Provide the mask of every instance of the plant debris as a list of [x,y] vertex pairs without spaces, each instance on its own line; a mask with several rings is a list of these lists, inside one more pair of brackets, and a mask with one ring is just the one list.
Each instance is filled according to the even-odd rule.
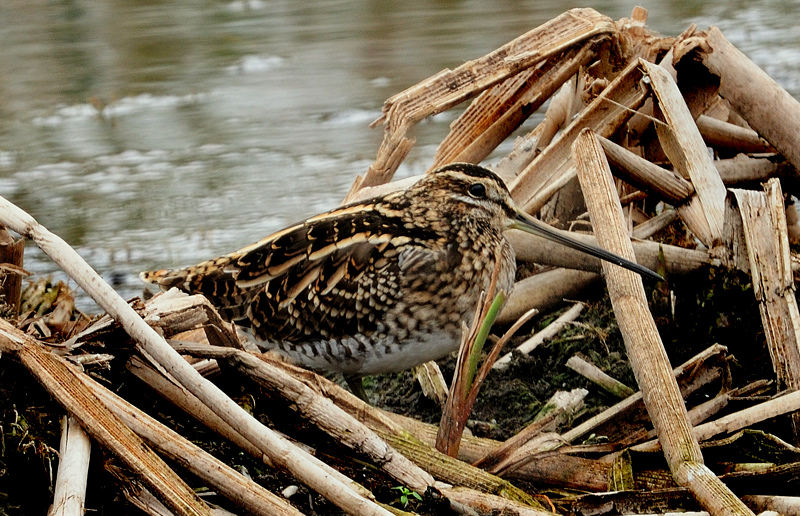
[[[442,402],[457,364],[454,356],[418,371],[368,378],[364,386],[374,405],[367,404],[333,381],[261,353],[203,298],[172,291],[124,303],[69,246],[7,201],[0,199],[0,224],[39,244],[107,313],[91,317],[77,311],[69,286],[34,277],[23,290],[1,291],[4,319],[0,319],[0,514],[80,514],[85,507],[99,513],[206,514],[221,510],[244,514],[644,514],[704,510],[712,514],[800,513],[800,317],[796,297],[798,217],[793,203],[800,166],[800,104],[728,42],[719,30],[690,27],[678,37],[663,37],[646,28],[646,10],[636,7],[630,19],[614,21],[591,9],[572,9],[485,56],[444,71],[387,100],[384,109],[385,138],[370,169],[354,183],[349,199],[370,196],[401,186],[388,182],[415,142],[408,134],[420,120],[470,101],[439,148],[430,169],[454,161],[481,162],[550,99],[544,122],[517,138],[513,150],[495,165],[518,204],[574,237],[594,242],[659,272],[667,281],[646,284],[622,270],[576,254],[536,240],[509,235],[520,263],[517,283],[497,321],[504,331],[532,307],[540,313],[521,328],[495,364],[493,352],[480,373],[483,383],[470,412],[442,419]],[[435,450],[437,432],[451,434],[450,457]],[[18,259],[0,272],[17,280],[25,273]],[[19,245],[4,231],[1,247]],[[457,376],[473,377],[475,364]],[[452,389],[466,398],[467,384]]]

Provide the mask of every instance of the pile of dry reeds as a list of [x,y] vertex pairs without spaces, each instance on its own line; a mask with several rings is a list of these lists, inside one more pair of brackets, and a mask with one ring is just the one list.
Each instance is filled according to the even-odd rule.
[[[65,418],[53,514],[80,514],[91,442],[99,445],[123,464],[134,483],[124,494],[150,514],[208,514],[214,511],[169,464],[181,466],[191,479],[227,497],[244,514],[299,514],[298,508],[228,466],[102,385],[91,366],[121,355],[126,371],[247,454],[283,471],[349,514],[388,514],[407,504],[434,513],[546,514],[553,505],[514,484],[560,487],[557,512],[573,514],[660,513],[687,506],[717,515],[767,510],[800,514],[800,497],[772,496],[800,482],[800,449],[752,426],[781,416],[791,419],[794,443],[800,442],[800,321],[792,276],[800,263],[789,244],[798,219],[784,192],[793,193],[800,164],[800,105],[713,28],[701,32],[692,26],[677,38],[663,38],[644,27],[646,12],[638,7],[630,18],[616,22],[590,9],[573,9],[478,60],[442,72],[388,100],[384,108],[385,138],[375,162],[353,188],[351,198],[402,186],[388,183],[413,144],[407,133],[418,121],[471,100],[437,151],[432,168],[454,161],[480,162],[549,99],[545,121],[517,141],[513,151],[493,168],[506,180],[517,203],[551,222],[580,220],[587,209],[595,236],[572,234],[660,271],[669,279],[708,265],[740,269],[750,274],[776,376],[732,390],[723,383],[718,396],[687,410],[684,397],[726,376],[727,348],[714,344],[673,371],[651,315],[639,276],[603,263],[604,276],[640,391],[634,393],[577,357],[569,364],[623,400],[561,435],[551,431],[580,401],[581,393],[555,396],[552,411],[504,443],[466,436],[445,455],[434,449],[438,428],[373,408],[326,379],[253,352],[203,298],[169,292],[146,302],[126,303],[67,245],[9,202],[0,200],[0,223],[35,242],[109,314],[91,323],[69,320],[70,307],[17,322],[0,320],[0,353],[22,363],[70,416]],[[372,492],[315,455],[313,448],[263,425],[206,378],[222,366],[228,377],[246,378],[299,414],[307,424],[322,430],[397,485],[402,503],[392,507],[377,503]],[[519,259],[556,267],[518,282],[499,320],[510,323],[532,307],[545,311],[597,280],[600,263],[525,237],[511,236]],[[668,224],[683,224],[697,245],[692,249],[644,240]],[[604,434],[611,424],[625,437],[603,445],[580,445],[587,436]],[[55,327],[71,336],[55,346],[41,342]],[[582,309],[579,303],[551,325],[554,332]],[[718,416],[732,400],[749,399],[748,407]],[[522,345],[526,353],[548,337],[542,333]],[[503,356],[493,367],[501,371],[511,358]],[[11,265],[4,270],[12,278],[20,271]],[[132,341],[135,353],[120,344]],[[645,409],[653,430],[642,419]]]

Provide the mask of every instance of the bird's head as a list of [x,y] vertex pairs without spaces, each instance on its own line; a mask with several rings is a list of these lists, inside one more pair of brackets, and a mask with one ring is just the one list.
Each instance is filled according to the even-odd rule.
[[643,276],[662,281],[662,277],[649,269],[596,246],[573,239],[566,232],[558,230],[532,217],[516,206],[503,180],[493,172],[481,166],[465,163],[452,163],[436,170],[417,183],[413,188],[428,192],[426,196],[433,201],[438,200],[439,209],[450,210],[451,218],[468,217],[475,221],[499,226],[501,230],[516,229],[548,239],[631,270]]

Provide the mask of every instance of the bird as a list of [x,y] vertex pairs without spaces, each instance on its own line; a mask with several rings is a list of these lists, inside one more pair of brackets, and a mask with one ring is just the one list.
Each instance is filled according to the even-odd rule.
[[290,226],[237,251],[185,268],[141,272],[141,279],[167,289],[175,287],[188,293],[205,295],[224,318],[250,330],[261,348],[274,350],[296,364],[325,373],[341,373],[348,380],[374,374],[399,372],[452,353],[460,346],[462,324],[471,324],[482,291],[487,290],[497,265],[497,289],[510,294],[516,270],[515,253],[503,233],[514,228],[553,240],[657,280],[663,279],[655,272],[603,249],[574,240],[517,208],[503,180],[485,167],[466,163],[452,163],[427,174],[407,189],[344,205]]

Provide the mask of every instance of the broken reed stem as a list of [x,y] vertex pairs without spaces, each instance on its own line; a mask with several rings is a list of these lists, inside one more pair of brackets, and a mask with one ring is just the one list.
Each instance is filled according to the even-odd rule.
[[[540,345],[549,339],[553,338],[569,323],[577,318],[580,314],[584,307],[583,303],[577,303],[550,324],[517,347],[516,351],[522,354],[529,354]],[[492,368],[501,371],[506,369],[512,358],[512,351],[502,357],[493,364]]]
[[597,36],[614,32],[615,28],[611,19],[589,8],[571,10],[531,30],[483,57],[467,62],[452,70],[446,69],[390,98],[385,102],[381,117],[372,124],[386,123],[384,138],[375,161],[351,189],[351,195],[363,186],[372,186],[389,181],[397,168],[412,148],[414,141],[406,136],[411,127],[423,119],[451,108],[479,94],[504,80],[538,64],[549,58],[557,56]]
[[691,72],[698,73],[696,63],[700,62],[704,71],[715,76],[713,80],[719,82],[719,93],[748,124],[753,129],[779,151],[796,169],[800,169],[800,103],[794,98],[763,70],[727,40],[718,27],[712,27],[707,31],[693,34],[675,43],[674,60],[675,66],[680,72],[684,64]]
[[648,92],[639,85],[644,75],[637,62],[632,61],[587,107],[583,109],[552,143],[545,148],[509,185],[509,189],[516,203],[530,213],[538,212],[557,190],[550,185],[564,184],[575,177],[570,148],[572,143],[582,129],[589,128],[602,135],[609,137],[632,116],[635,111],[643,104],[648,96]]
[[[800,388],[800,318],[790,260],[789,242],[783,195],[778,178],[773,178],[764,184],[764,192],[747,191],[738,189],[730,189],[730,201],[734,201],[738,210],[731,207],[728,211],[731,218],[736,218],[736,223],[729,226],[740,228],[743,233],[754,295],[758,301],[768,348],[780,389],[796,390]],[[792,417],[796,443],[800,441],[800,412]],[[740,252],[741,248],[733,244],[740,235],[731,235],[730,248]]]
[[[677,483],[689,489],[703,507],[713,515],[748,515],[753,514],[704,464],[698,443],[692,433],[683,399],[671,372],[670,364],[648,306],[641,277],[630,271],[603,263],[609,293],[634,373],[642,391],[644,402],[662,446],[665,457]],[[585,130],[575,139],[573,151],[579,178],[599,241],[604,248],[627,259],[635,259],[627,234],[612,175],[602,147],[591,131]]]
[[[298,452],[294,446],[279,437],[241,408],[215,385],[204,378],[169,346],[163,338],[151,327],[87,264],[83,258],[61,239],[47,230],[28,214],[0,196],[0,222],[20,234],[30,238],[94,299],[132,337],[143,354],[174,377],[182,386],[197,396],[200,400],[268,456],[278,466],[290,472],[300,480],[344,510],[352,513],[388,516],[388,511],[365,499],[325,473],[324,469],[317,464],[318,460],[310,460]],[[173,510],[183,510],[182,506]]]
[[62,432],[59,450],[59,462],[53,498],[53,506],[47,516],[83,516],[91,448],[91,440],[75,418],[69,414],[62,417]]
[[83,375],[82,380],[120,419],[154,448],[195,475],[207,485],[235,503],[249,514],[266,516],[270,515],[297,516],[303,514],[282,498],[271,493],[248,477],[244,476],[197,446],[176,432],[168,428],[90,378]]
[[696,194],[698,209],[702,211],[709,230],[708,235],[695,227],[691,228],[709,249],[721,240],[722,234],[726,191],[692,115],[677,85],[671,75],[661,66],[640,59],[640,64],[650,81],[650,85],[657,100],[654,104],[655,113],[663,119],[666,124],[655,124],[657,135],[663,149],[676,171],[691,182]]
[[575,355],[566,361],[566,366],[595,384],[615,397],[619,399],[624,399],[635,394],[635,391],[618,380],[610,376],[595,365],[578,355]]
[[47,351],[39,343],[4,320],[0,318],[0,350],[18,358],[23,365],[52,396],[60,405],[77,418],[81,425],[97,442],[117,456],[143,484],[159,494],[159,498],[177,515],[210,515],[210,510],[169,466],[147,446],[81,383],[75,370],[66,360]]

